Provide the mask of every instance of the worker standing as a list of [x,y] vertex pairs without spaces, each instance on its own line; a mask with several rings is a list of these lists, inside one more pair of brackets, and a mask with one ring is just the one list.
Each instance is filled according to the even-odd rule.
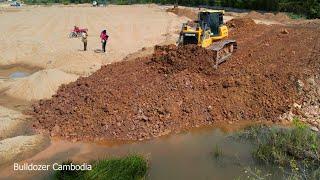
[[109,36],[107,34],[106,30],[103,30],[100,35],[102,46],[102,50],[105,54],[106,50],[106,44]]
[[81,33],[82,39],[82,40],[84,47],[84,51],[88,50],[87,49],[87,39],[88,35],[87,32],[83,32]]

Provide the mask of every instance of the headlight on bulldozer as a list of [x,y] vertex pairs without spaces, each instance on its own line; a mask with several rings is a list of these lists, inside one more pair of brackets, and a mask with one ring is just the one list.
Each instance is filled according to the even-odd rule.
[[188,36],[190,37],[191,36],[196,36],[196,34],[194,33],[186,33],[183,35]]

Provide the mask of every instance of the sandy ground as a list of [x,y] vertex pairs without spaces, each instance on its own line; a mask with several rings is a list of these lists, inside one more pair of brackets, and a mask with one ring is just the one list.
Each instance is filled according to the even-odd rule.
[[25,128],[27,123],[25,119],[25,116],[20,112],[16,111],[0,106],[0,125],[1,123],[0,130],[0,140],[7,138],[13,137],[14,136],[23,134],[25,132]]
[[[88,71],[88,65],[101,64],[105,64],[120,60],[129,53],[132,53],[144,47],[148,47],[163,41],[167,38],[165,34],[170,33],[180,27],[183,20],[170,13],[166,13],[155,7],[147,7],[138,6],[109,6],[105,8],[79,7],[41,7],[25,9],[16,13],[8,13],[0,16],[0,37],[1,43],[0,47],[1,53],[1,60],[0,65],[24,64],[46,68],[57,68],[81,74]],[[82,45],[79,39],[68,39],[67,35],[74,25],[81,27],[89,28],[88,47],[88,52],[82,52]],[[108,54],[103,54],[95,53],[94,50],[100,48],[99,32],[103,29],[107,29],[110,36],[107,47]],[[79,63],[84,65],[79,67]]]
[[[146,6],[134,5],[136,6],[109,6],[105,8],[81,7],[65,7],[61,6],[43,7],[25,7],[16,12],[4,13],[0,14],[0,52],[0,68],[15,65],[22,65],[42,69],[53,69],[49,72],[42,72],[41,74],[46,75],[52,79],[61,71],[69,74],[84,75],[88,75],[100,68],[101,65],[119,61],[126,56],[139,50],[144,47],[149,47],[162,42],[173,42],[177,37],[176,31],[180,28],[182,22],[186,21],[185,18],[181,18],[171,13],[168,13],[152,5]],[[11,97],[27,100],[49,98],[62,83],[67,83],[76,79],[72,78],[61,78],[52,82],[48,82],[46,78],[36,78],[29,76],[23,83],[20,81],[7,81],[0,84],[0,91]],[[82,44],[80,39],[69,39],[68,34],[74,25],[87,28],[89,29],[88,46],[88,52],[82,51]],[[110,36],[107,46],[107,53],[97,53],[93,50],[100,49],[100,45],[99,35],[102,29],[107,29]],[[34,83],[51,84],[51,88],[35,87]],[[31,89],[31,92],[23,94],[13,92],[19,92],[23,87]],[[37,93],[40,91],[46,91],[48,92]]]
[[[109,6],[105,8],[79,7],[48,7],[26,8],[18,12],[4,14],[0,16],[0,38],[1,42],[0,49],[2,53],[0,56],[1,60],[0,65],[23,64],[45,68],[57,68],[69,72],[80,74],[90,72],[89,67],[96,65],[106,64],[120,60],[128,54],[136,51],[144,47],[148,47],[161,42],[167,40],[166,34],[171,33],[179,28],[184,20],[170,13],[166,13],[155,7],[151,6],[148,7],[135,5],[137,6]],[[85,27],[89,29],[88,48],[87,52],[82,52],[82,45],[80,39],[70,39],[66,37],[75,24],[80,27]],[[99,32],[103,29],[107,29],[110,36],[107,47],[108,54],[103,54],[95,53],[94,50],[100,48]]]

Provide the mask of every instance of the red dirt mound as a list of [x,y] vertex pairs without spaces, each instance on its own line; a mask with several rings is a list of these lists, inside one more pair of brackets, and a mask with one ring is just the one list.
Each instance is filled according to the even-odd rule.
[[251,29],[251,27],[256,25],[256,23],[250,18],[237,18],[233,19],[227,22],[226,25],[230,28],[246,28],[250,27]]
[[186,46],[183,48],[179,48],[173,44],[168,46],[155,46],[154,54],[151,58],[151,62],[156,62],[158,65],[157,70],[162,72],[166,74],[170,74],[179,72],[187,69],[189,72],[209,74],[213,72],[213,60],[215,57],[215,53],[212,51],[207,51],[206,49],[200,48],[196,46],[190,45]]
[[34,127],[39,131],[45,131],[56,137],[60,137],[71,140],[107,140],[114,139],[129,140],[146,139],[199,126],[210,125],[217,121],[260,120],[277,120],[279,116],[289,110],[292,104],[301,100],[297,90],[297,80],[319,71],[314,67],[319,64],[314,57],[319,56],[320,48],[317,44],[320,38],[319,29],[287,27],[288,34],[281,33],[280,26],[256,26],[251,28],[253,35],[248,36],[247,32],[240,28],[235,30],[232,37],[238,41],[239,50],[227,62],[219,66],[218,70],[212,69],[210,61],[215,57],[211,51],[195,46],[185,46],[181,47],[169,46],[157,46],[153,55],[149,57],[141,58],[131,61],[126,61],[104,66],[89,77],[80,78],[75,82],[61,86],[56,95],[48,100],[42,100],[35,104],[31,113],[36,120]]
[[179,16],[184,16],[192,20],[196,20],[197,18],[197,12],[194,11],[190,9],[178,8],[171,8],[166,10],[167,12],[171,12]]

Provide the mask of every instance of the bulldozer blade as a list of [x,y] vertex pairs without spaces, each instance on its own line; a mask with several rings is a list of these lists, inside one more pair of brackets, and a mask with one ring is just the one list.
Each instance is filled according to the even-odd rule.
[[212,45],[207,48],[208,49],[212,50],[212,51],[216,52],[216,56],[213,63],[213,67],[216,68],[218,67],[218,65],[224,62],[228,59],[230,58],[233,53],[237,48],[237,44],[235,40],[223,40],[225,41],[221,41],[213,43]]

